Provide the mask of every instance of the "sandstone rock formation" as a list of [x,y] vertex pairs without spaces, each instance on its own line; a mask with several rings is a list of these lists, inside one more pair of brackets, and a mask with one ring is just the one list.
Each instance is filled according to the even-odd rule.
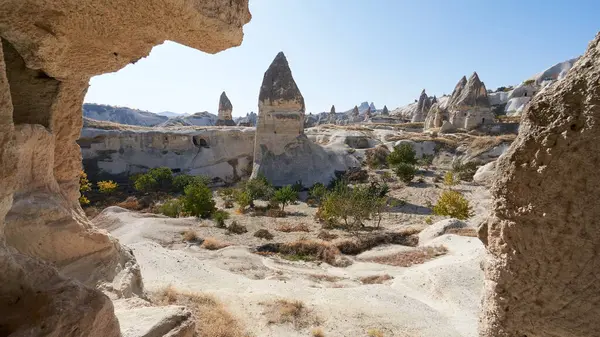
[[497,162],[496,181],[492,190],[495,201],[490,219],[480,227],[479,236],[487,246],[488,256],[485,266],[486,282],[480,329],[480,336],[595,336],[600,329],[600,285],[599,279],[600,257],[598,250],[600,243],[600,210],[595,203],[600,190],[600,181],[596,174],[600,160],[600,105],[600,33],[565,77],[559,82],[536,95],[523,115],[519,135],[507,152]]
[[212,53],[240,44],[242,39],[242,26],[250,20],[247,0],[224,1],[220,0],[178,2],[166,7],[162,1],[152,0],[141,2],[119,0],[109,2],[83,1],[58,1],[10,0],[3,2],[0,11],[0,126],[0,257],[0,272],[3,276],[0,288],[0,330],[2,335],[23,336],[120,336],[119,327],[109,298],[93,287],[99,287],[116,297],[125,297],[143,293],[139,270],[130,250],[123,247],[105,232],[95,229],[86,218],[78,203],[78,176],[81,169],[81,156],[76,142],[82,125],[81,105],[91,76],[116,70],[147,55],[152,47],[168,39]]
[[424,122],[427,115],[431,107],[431,102],[424,89],[423,90],[418,100],[416,110],[413,115],[412,118],[411,122]]
[[326,183],[334,176],[335,170],[346,170],[349,166],[347,156],[339,156],[326,150],[308,139],[304,133],[304,112],[305,108],[304,99],[295,82],[284,54],[280,52],[265,73],[259,96],[259,113],[255,139],[254,154],[254,161],[252,178],[262,174],[272,183],[277,186],[292,184],[300,180],[307,186],[311,186],[317,182]]
[[168,120],[168,117],[163,116],[147,111],[122,107],[99,104],[85,103],[83,106],[83,116],[96,120],[113,122],[123,124],[145,126],[154,126],[162,123]]
[[168,167],[177,172],[195,175],[204,175],[224,181],[233,181],[250,173],[248,168],[252,161],[255,130],[248,128],[233,127],[223,128],[206,128],[184,127],[152,128],[130,127],[105,123],[101,123],[86,119],[78,143],[81,148],[84,168],[91,180],[113,180],[119,183],[126,183],[131,175],[156,167]]
[[235,122],[233,121],[232,114],[233,106],[225,92],[223,92],[220,97],[219,101],[218,114],[218,118],[215,125],[218,126],[235,126]]
[[257,118],[258,118],[256,113],[252,112],[248,113],[247,113],[245,117],[239,118],[237,121],[237,125],[239,126],[252,127],[256,126]]
[[385,116],[388,116],[389,115],[389,111],[386,105],[385,104],[381,114]]
[[468,80],[463,76],[455,88],[448,103],[449,118],[449,122],[457,128],[464,129],[472,129],[482,124],[493,122],[494,118],[487,95],[487,91],[485,85],[479,78],[475,71]]

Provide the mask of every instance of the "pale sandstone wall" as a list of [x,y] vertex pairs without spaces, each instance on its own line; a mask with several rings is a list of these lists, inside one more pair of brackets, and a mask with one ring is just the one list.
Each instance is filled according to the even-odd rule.
[[91,286],[100,287],[113,296],[143,295],[143,288],[138,267],[131,253],[105,232],[95,229],[85,216],[78,203],[78,173],[81,168],[81,155],[76,142],[82,126],[81,105],[91,76],[116,70],[147,55],[152,47],[168,39],[212,53],[240,44],[243,36],[242,26],[250,20],[247,0],[197,0],[183,1],[137,0],[7,0],[0,7],[0,145],[0,276],[0,335],[17,336],[120,336],[119,327],[109,298]]
[[104,130],[92,128],[83,128],[79,142],[83,158],[84,167],[91,180],[106,179],[112,179],[118,181],[127,181],[129,174],[144,172],[151,168],[160,167],[168,167],[177,172],[195,175],[201,174],[227,181],[231,181],[248,174],[248,168],[252,161],[254,146],[255,128],[238,127],[225,129],[221,128],[198,130],[183,128],[179,130],[159,129],[135,130]]

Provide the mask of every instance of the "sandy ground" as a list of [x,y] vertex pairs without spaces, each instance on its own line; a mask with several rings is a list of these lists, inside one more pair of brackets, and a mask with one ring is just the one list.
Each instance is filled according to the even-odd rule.
[[[256,255],[251,252],[252,247],[269,242],[282,242],[295,240],[301,237],[315,237],[321,228],[313,219],[316,210],[301,202],[285,209],[295,215],[280,219],[239,215],[230,210],[232,218],[248,228],[248,233],[240,235],[227,235],[225,230],[214,227],[213,221],[190,218],[173,219],[155,215],[132,212],[116,207],[109,207],[93,220],[96,225],[109,231],[123,243],[132,249],[140,265],[146,289],[153,292],[171,284],[181,290],[210,293],[218,297],[245,326],[251,336],[310,336],[310,328],[321,327],[327,336],[367,336],[368,329],[378,329],[387,336],[476,336],[480,300],[483,284],[483,273],[480,266],[484,250],[478,238],[446,235],[433,239],[425,245],[443,245],[449,249],[447,254],[420,265],[404,268],[362,261],[366,258],[414,248],[392,245],[379,247],[352,258],[353,264],[345,268],[333,267],[325,263],[285,261],[277,257]],[[408,226],[426,227],[425,220],[431,213],[425,206],[428,199],[433,203],[442,189],[436,187],[432,177],[425,177],[425,182],[406,186],[392,186],[391,196],[404,199],[407,204],[395,208],[385,216],[382,225],[389,231]],[[310,310],[311,320],[306,326],[296,327],[290,324],[269,324],[265,315],[265,303],[278,298],[302,301]],[[490,200],[487,188],[462,183],[457,187],[470,199],[477,215],[467,222],[474,227],[486,216]],[[196,245],[183,242],[181,232],[191,228],[202,238],[215,237],[234,245],[217,251],[208,251]],[[311,229],[308,233],[283,233],[276,230],[277,226],[286,223],[304,223]],[[381,284],[365,285],[360,282],[361,277],[387,274],[393,278]],[[269,241],[253,237],[254,231],[265,227],[276,237]],[[330,231],[339,235],[348,235],[340,231]],[[432,215],[434,221],[442,219]]]

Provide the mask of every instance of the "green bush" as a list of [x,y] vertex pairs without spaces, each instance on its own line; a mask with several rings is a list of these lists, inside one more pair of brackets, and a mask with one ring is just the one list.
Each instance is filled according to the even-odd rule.
[[143,192],[149,192],[156,189],[158,186],[158,184],[155,178],[148,174],[142,174],[135,180],[134,187],[137,190]]
[[180,216],[183,210],[183,203],[178,199],[170,199],[162,204],[159,208],[159,213],[170,217],[175,218]]
[[274,189],[270,183],[266,179],[263,175],[256,178],[248,180],[242,188],[247,192],[251,199],[250,205],[253,205],[253,200],[270,200],[274,193]]
[[418,165],[421,166],[427,167],[432,165],[434,157],[434,155],[426,155],[424,154],[421,159],[418,160]]
[[172,183],[173,187],[176,191],[183,192],[188,185],[193,184],[202,184],[207,185],[212,181],[209,177],[201,175],[195,176],[184,174],[173,177]]
[[416,173],[416,169],[413,165],[406,163],[398,163],[400,164],[396,164],[393,168],[394,173],[399,177],[399,179],[405,183],[409,183],[413,180]]
[[248,191],[239,189],[235,191],[234,195],[235,199],[235,201],[238,205],[238,211],[242,213],[245,211],[246,207],[250,206],[252,202],[252,198],[249,193]]
[[468,201],[460,192],[451,190],[445,190],[440,196],[437,202],[433,207],[433,211],[435,215],[448,216],[462,220],[467,219],[473,215],[472,209]]
[[474,162],[468,162],[464,164],[457,162],[453,163],[452,171],[459,180],[468,181],[472,181],[473,177],[476,172],[478,167],[479,167],[478,163]]
[[275,192],[272,199],[276,202],[281,205],[281,211],[284,212],[285,206],[288,204],[297,200],[297,192],[298,191],[294,190],[293,186],[288,185],[288,186],[283,187],[276,191]]
[[387,158],[390,154],[389,149],[384,145],[380,145],[376,147],[369,149],[365,151],[365,161],[368,166],[372,169],[386,168],[388,165]]
[[106,194],[110,194],[117,190],[118,184],[111,180],[107,181],[101,181],[97,182],[97,185],[100,193]]
[[327,192],[327,190],[325,186],[321,183],[317,183],[312,186],[312,187],[309,192],[310,197],[311,197],[316,200],[317,203],[320,203]]
[[304,187],[302,183],[302,180],[298,180],[291,186],[294,191],[299,192],[303,191],[304,189]]
[[229,213],[223,210],[217,210],[213,213],[212,217],[213,221],[215,221],[217,227],[221,228],[225,228],[225,220],[229,219]]
[[204,218],[210,217],[215,210],[215,202],[213,199],[212,192],[206,185],[200,184],[190,184],[184,189],[183,204],[183,210],[193,216]]
[[403,143],[398,146],[394,147],[394,150],[388,155],[387,160],[390,166],[395,166],[402,163],[406,164],[415,165],[417,164],[416,152],[413,148],[411,144],[407,143]]
[[172,184],[173,180],[172,170],[167,167],[160,167],[158,168],[153,168],[149,170],[147,174],[156,180],[159,188],[164,189],[170,189]]

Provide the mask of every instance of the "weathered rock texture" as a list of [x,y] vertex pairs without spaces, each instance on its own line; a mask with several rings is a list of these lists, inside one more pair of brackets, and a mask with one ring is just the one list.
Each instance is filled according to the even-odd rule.
[[252,177],[262,174],[272,183],[277,186],[288,185],[300,180],[308,187],[317,182],[328,182],[334,175],[335,170],[344,170],[348,168],[348,159],[326,150],[308,139],[304,133],[304,114],[305,108],[304,99],[294,80],[286,58],[281,51],[265,73],[259,96],[259,113],[255,139],[254,154],[254,161]]
[[232,114],[233,106],[231,102],[227,96],[225,92],[223,92],[220,97],[218,111],[218,119],[216,123],[217,126],[234,126],[236,125],[233,119]]
[[381,114],[385,116],[388,116],[389,115],[389,111],[386,105],[385,104]]
[[487,95],[487,91],[483,82],[481,82],[475,71],[467,81],[464,76],[456,86],[448,103],[449,118],[449,122],[457,128],[464,129],[472,129],[482,124],[491,123],[495,120]]
[[212,53],[240,44],[242,39],[242,26],[250,20],[247,0],[226,1],[222,0],[174,2],[165,7],[164,1],[153,0],[143,1],[115,0],[110,1],[70,0],[64,1],[8,0],[0,6],[0,144],[0,273],[0,335],[27,336],[119,336],[119,329],[109,297],[91,287],[98,286],[115,296],[129,296],[143,292],[139,269],[131,253],[105,232],[95,229],[86,218],[78,203],[78,175],[81,169],[81,156],[76,142],[82,126],[81,106],[91,76],[116,70],[148,54],[152,47],[168,39]]
[[411,122],[424,122],[427,115],[430,109],[432,104],[431,101],[425,91],[424,89],[421,94],[417,103],[416,111],[413,114]]
[[129,127],[86,120],[78,142],[83,156],[83,164],[89,178],[96,181],[109,179],[119,182],[127,182],[131,174],[142,172],[155,167],[168,167],[176,172],[196,175],[200,174],[230,182],[250,174],[254,145],[255,130],[251,128],[234,127],[222,128],[179,127],[157,128]]
[[600,209],[595,202],[600,192],[600,181],[597,175],[600,156],[600,38],[598,34],[582,58],[578,60],[565,78],[536,95],[524,113],[519,135],[510,148],[497,162],[496,181],[493,188],[494,204],[492,216],[480,229],[480,237],[487,245],[488,257],[485,268],[486,278],[482,320],[480,327],[480,336],[562,336],[596,336],[600,330],[600,252]]

